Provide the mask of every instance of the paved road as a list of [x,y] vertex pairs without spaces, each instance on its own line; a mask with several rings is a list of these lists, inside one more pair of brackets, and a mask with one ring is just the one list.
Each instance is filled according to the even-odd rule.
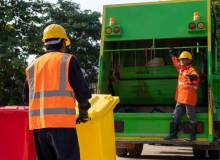
[[[119,157],[115,158],[118,160],[193,160],[193,159],[195,160],[194,155],[193,157],[192,147],[184,146],[170,146],[152,145],[146,145],[148,144],[144,145],[143,151],[141,156],[137,158],[133,158],[128,156],[123,158]],[[207,154],[206,157],[204,160],[210,160],[208,156]]]

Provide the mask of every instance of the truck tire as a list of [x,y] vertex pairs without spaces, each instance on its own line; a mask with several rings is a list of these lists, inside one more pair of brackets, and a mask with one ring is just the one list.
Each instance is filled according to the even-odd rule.
[[205,158],[206,154],[206,150],[197,150],[193,149],[193,153],[195,158],[199,159],[200,158]]
[[128,149],[129,155],[129,156],[133,157],[137,157],[141,155],[143,148],[143,144],[135,144],[135,147],[131,149]]
[[116,155],[119,157],[123,157],[127,156],[127,151],[128,153],[127,149],[123,148],[116,148]]
[[219,154],[220,154],[219,150],[208,150],[209,158],[212,159],[219,159],[220,158]]

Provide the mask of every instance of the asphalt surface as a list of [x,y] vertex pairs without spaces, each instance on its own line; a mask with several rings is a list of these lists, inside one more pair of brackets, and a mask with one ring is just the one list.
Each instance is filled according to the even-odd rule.
[[[149,145],[145,144],[141,155],[140,157],[129,157],[129,155],[126,156],[128,157],[118,157],[115,159],[120,160],[191,160],[196,159],[193,155],[192,147],[184,146],[171,146],[153,145]],[[209,157],[207,153],[205,159],[199,159],[202,160],[215,160],[213,159],[209,159]]]

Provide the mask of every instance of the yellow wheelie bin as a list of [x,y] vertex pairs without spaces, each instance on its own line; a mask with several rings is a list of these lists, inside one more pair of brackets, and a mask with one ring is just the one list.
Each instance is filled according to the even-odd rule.
[[[81,123],[76,126],[78,137],[80,150],[80,154],[81,160],[115,160],[116,158],[115,136],[114,125],[114,121],[113,110],[115,106],[119,103],[119,97],[114,97],[110,95],[93,94],[91,99],[89,101],[91,105],[91,107],[88,112],[89,114],[89,121],[85,123]],[[76,111],[78,115],[78,104],[76,104]]]

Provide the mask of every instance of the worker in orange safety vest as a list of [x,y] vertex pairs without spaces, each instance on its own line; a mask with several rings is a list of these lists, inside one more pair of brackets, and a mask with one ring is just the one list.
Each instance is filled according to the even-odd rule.
[[186,141],[191,141],[196,140],[197,119],[196,117],[195,110],[195,106],[197,102],[197,94],[196,92],[200,78],[195,69],[191,66],[192,56],[190,52],[184,51],[181,54],[178,59],[176,58],[174,54],[173,47],[171,47],[170,51],[169,49],[169,54],[172,59],[174,65],[177,69],[179,73],[178,82],[176,92],[175,100],[177,101],[174,112],[172,116],[173,120],[170,124],[170,133],[166,138],[165,136],[164,140],[172,140],[177,139],[177,136],[180,120],[184,113],[186,112],[188,117],[190,121],[190,137],[183,140]]
[[[66,46],[70,44],[70,41],[66,34],[65,30],[62,26],[55,24],[51,24],[45,28],[42,40],[46,49],[46,53],[30,63],[26,69],[26,74],[27,78],[25,82],[23,94],[23,99],[26,104],[29,104],[29,127],[34,133],[34,137],[37,160],[61,160],[67,159],[76,160],[80,160],[80,153],[76,129],[76,124],[87,122],[86,118],[88,118],[88,110],[91,104],[87,101],[92,97],[90,91],[84,79],[78,62],[75,56],[70,54],[65,53],[66,49]],[[79,114],[76,118],[75,101],[76,99],[78,102]]]

